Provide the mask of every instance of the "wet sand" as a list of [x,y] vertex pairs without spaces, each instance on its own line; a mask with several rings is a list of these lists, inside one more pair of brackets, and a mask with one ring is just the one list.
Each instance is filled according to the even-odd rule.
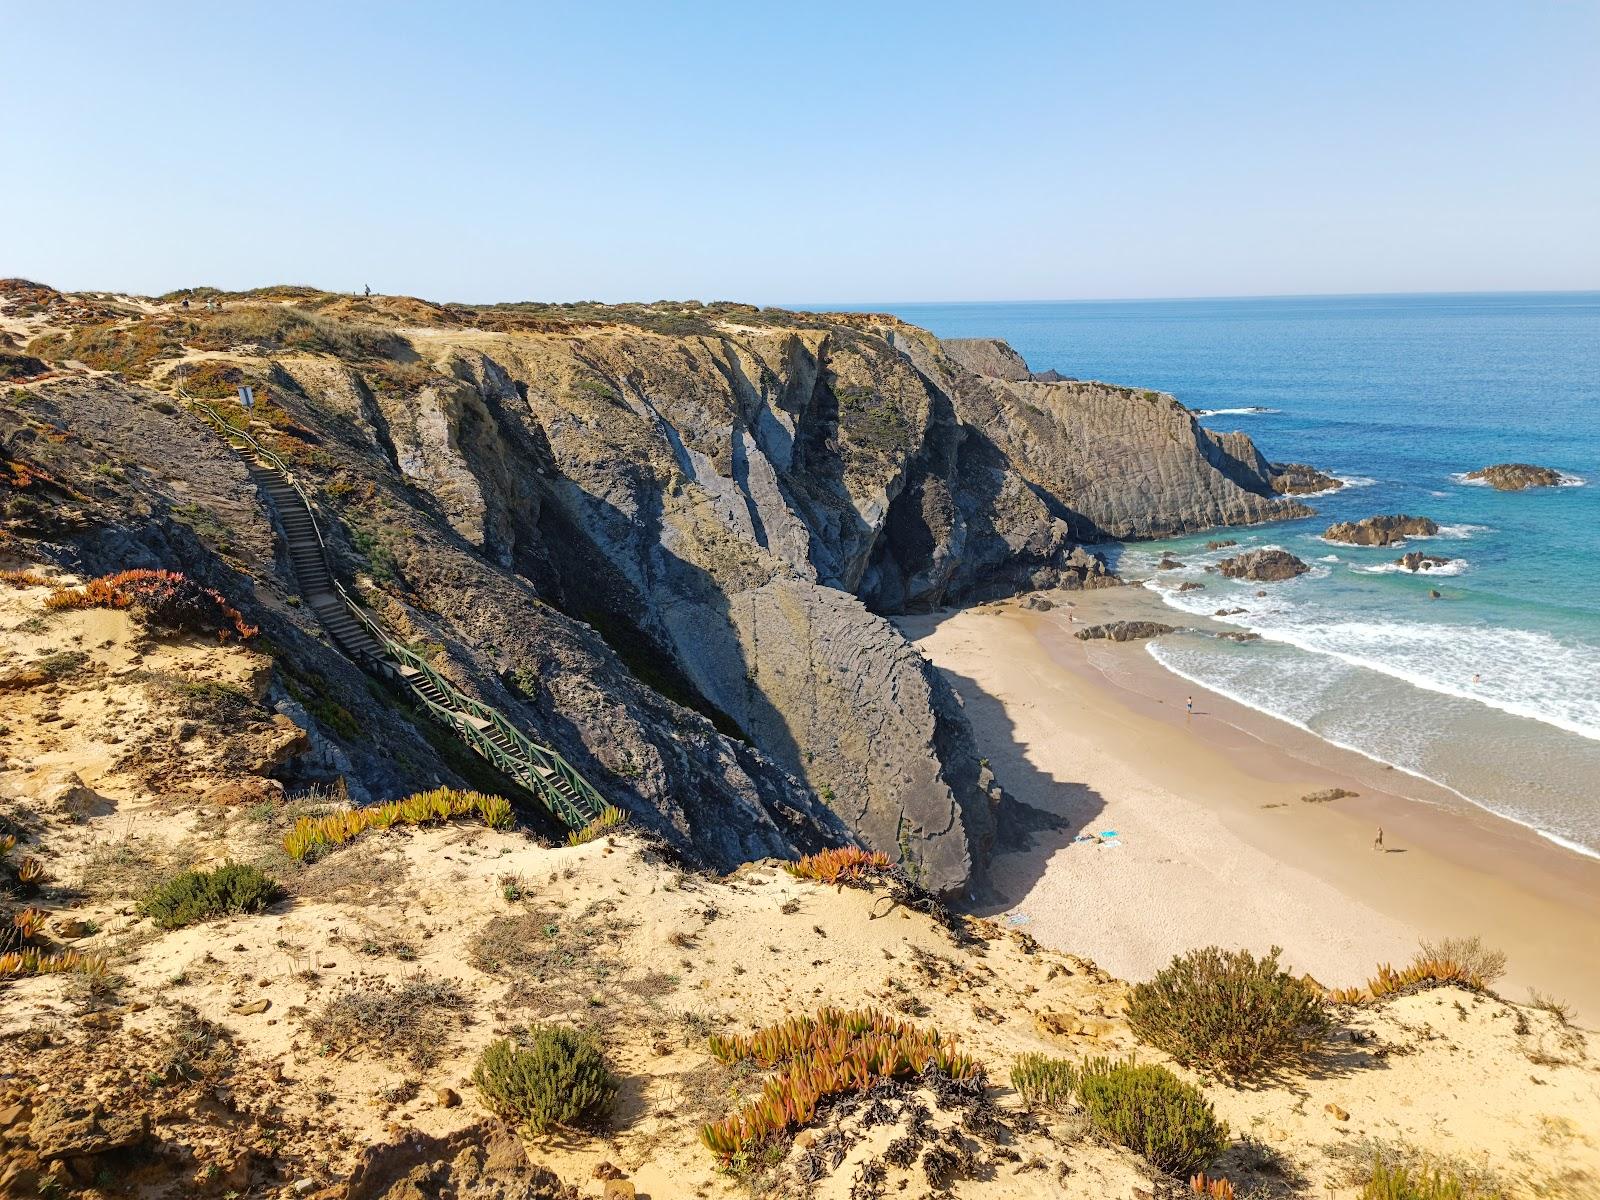
[[[1071,630],[1103,619],[1173,620],[1175,614],[1142,588],[1056,595],[1071,606],[1036,613],[1011,602],[898,621],[963,696],[979,746],[1003,784],[1020,800],[1066,819],[1066,830],[1035,834],[1030,849],[998,854],[991,875],[999,899],[981,910],[1019,924],[1044,943],[1087,955],[1126,979],[1146,978],[1182,950],[1212,943],[1264,951],[1279,944],[1289,965],[1335,987],[1362,983],[1380,961],[1405,962],[1421,938],[1474,934],[1507,951],[1511,968],[1497,990],[1521,1000],[1531,986],[1571,1002],[1586,1027],[1600,1023],[1600,862],[1568,851],[1436,787],[1190,684],[1156,664],[1141,643],[1079,642]],[[1305,803],[1301,796],[1339,786],[1359,795],[1326,803]],[[1079,842],[1074,838],[1110,832],[1117,837]],[[1372,849],[1381,823],[1385,850]]]

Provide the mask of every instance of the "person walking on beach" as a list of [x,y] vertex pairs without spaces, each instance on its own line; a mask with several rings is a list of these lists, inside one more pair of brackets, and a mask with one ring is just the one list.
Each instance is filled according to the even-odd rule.
[[1192,718],[1193,712],[1193,699],[1191,694],[1186,700],[1186,716]]
[[1384,850],[1384,836],[1382,827],[1380,826],[1377,831],[1377,835],[1373,844],[1373,849],[1380,852]]

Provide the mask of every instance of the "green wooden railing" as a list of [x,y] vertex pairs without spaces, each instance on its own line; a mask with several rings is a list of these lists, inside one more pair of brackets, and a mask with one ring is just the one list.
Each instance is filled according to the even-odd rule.
[[[529,790],[561,822],[576,831],[600,816],[606,801],[560,753],[527,739],[500,711],[464,693],[421,656],[396,639],[340,584],[311,499],[283,459],[244,429],[230,423],[213,405],[187,395],[180,382],[176,389],[178,396],[206,416],[235,448],[243,447],[280,473],[305,506],[335,592],[344,608],[379,644],[381,657],[368,663],[402,684],[430,715],[445,724],[499,770]],[[426,694],[418,680],[426,680],[448,703],[439,705]],[[487,729],[494,729],[516,752],[511,753],[489,736]]]

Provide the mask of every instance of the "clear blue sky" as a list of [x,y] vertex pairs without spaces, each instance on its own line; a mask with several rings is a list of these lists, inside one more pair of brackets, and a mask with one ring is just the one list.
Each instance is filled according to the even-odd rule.
[[671,3],[59,2],[0,0],[0,269],[65,287],[157,291],[201,282],[233,287],[290,281],[464,300],[699,298],[801,303],[1600,287],[1600,5],[1590,0],[1505,2],[1013,4],[873,3]]

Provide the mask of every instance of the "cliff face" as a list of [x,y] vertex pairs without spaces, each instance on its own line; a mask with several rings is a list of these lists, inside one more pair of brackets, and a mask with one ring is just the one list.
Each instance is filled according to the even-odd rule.
[[[53,325],[56,303],[31,301],[25,324],[36,352],[59,363],[90,361],[110,344],[124,373],[148,388],[257,381],[271,398],[257,415],[319,496],[348,572],[393,623],[444,649],[445,669],[564,750],[613,800],[718,865],[852,836],[912,861],[937,890],[958,891],[981,871],[1006,801],[973,749],[958,697],[881,615],[1025,588],[1115,583],[1081,542],[1272,519],[1307,511],[1274,497],[1270,468],[1243,435],[1211,436],[1169,397],[1099,384],[1037,381],[1004,343],[946,345],[888,317],[789,314],[732,306],[463,308],[393,300],[366,302],[290,289],[262,297],[231,297],[217,314],[128,301]],[[112,407],[204,446],[210,435],[184,415],[160,415],[151,392],[72,376],[27,393],[81,420]],[[234,567],[285,595],[289,576],[258,554]],[[235,471],[234,511],[250,518],[242,473]],[[146,438],[128,430],[122,451],[137,459]],[[129,367],[126,346],[158,349]]]

